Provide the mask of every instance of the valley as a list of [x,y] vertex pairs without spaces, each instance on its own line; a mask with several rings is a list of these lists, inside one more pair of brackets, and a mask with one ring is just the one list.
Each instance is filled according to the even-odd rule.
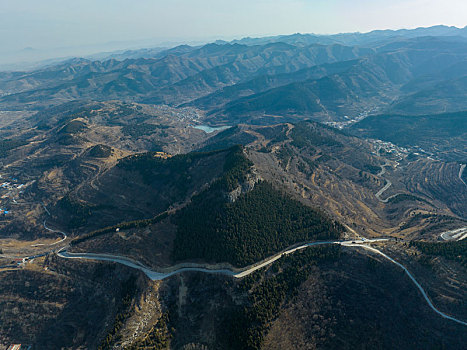
[[314,37],[297,35],[175,47],[167,50],[127,51],[120,59],[74,59],[29,71],[0,73],[0,326],[0,346],[22,342],[37,349],[246,349],[461,348],[465,344],[467,273],[466,111],[464,82],[467,51],[465,36],[389,34]]
[[[228,156],[230,151],[210,151],[187,157],[172,157],[158,158],[158,151],[150,153],[151,158],[125,156],[125,153],[118,153],[125,161],[119,160],[99,166],[97,171],[81,174],[83,180],[75,179],[68,197],[92,211],[83,218],[79,211],[67,212],[67,207],[38,203],[36,210],[40,211],[37,222],[45,236],[20,247],[21,240],[12,237],[2,245],[4,270],[28,269],[52,258],[57,265],[67,260],[88,262],[116,263],[144,273],[149,279],[160,283],[192,274],[202,273],[241,280],[269,269],[271,265],[289,255],[321,245],[337,244],[362,254],[376,255],[404,270],[429,307],[442,318],[465,326],[465,320],[451,312],[446,313],[432,302],[432,288],[429,293],[410,268],[392,259],[394,245],[400,247],[396,255],[404,254],[400,248],[418,236],[420,231],[426,231],[432,240],[443,239],[461,240],[465,221],[451,210],[449,202],[433,197],[435,192],[421,192],[414,187],[409,191],[405,179],[414,165],[423,161],[435,163],[441,162],[421,157],[408,162],[409,152],[396,146],[373,141],[368,143],[316,123],[308,122],[299,124],[281,124],[270,127],[243,126],[215,132],[211,139],[201,141],[200,148],[216,149],[216,145],[227,147],[237,144],[237,140],[250,140],[242,152],[250,161],[246,168],[253,166],[253,173],[244,177],[242,170],[224,185],[231,199],[237,201],[235,191],[239,190],[240,199],[258,181],[268,181],[300,202],[315,207],[317,202],[330,215],[345,224],[344,240],[301,242],[268,257],[254,261],[252,265],[242,268],[221,260],[205,263],[203,257],[177,262],[169,251],[174,249],[173,241],[178,234],[177,217],[194,199],[183,198],[211,191],[218,177],[226,171],[225,165],[214,167],[208,162],[222,162],[223,157]],[[110,203],[115,203],[115,196],[126,196],[130,193],[142,199],[148,191],[136,189],[142,186],[157,186],[159,193],[170,194],[161,186],[180,186],[176,177],[166,175],[171,168],[184,171],[185,190],[172,192],[171,206],[163,205],[159,211],[132,204],[131,198],[114,208],[101,201],[105,198]],[[353,200],[336,201],[336,189],[329,187],[333,183],[349,188],[342,192],[349,196],[353,187],[360,203],[368,208],[365,213],[354,207]],[[115,183],[124,184],[125,170],[129,166],[141,173],[131,173],[132,182],[138,181],[138,187],[131,190],[122,188],[109,189]],[[185,181],[199,173],[197,167],[213,169],[213,174],[203,171],[203,179]],[[77,213],[81,219],[71,226],[59,217],[71,217]],[[455,168],[449,174],[455,187],[459,181],[459,169]],[[161,219],[145,222],[149,214],[158,214]],[[153,185],[145,179],[166,179]],[[354,155],[351,159],[346,157],[350,146]],[[145,170],[147,160],[151,162],[150,173]],[[125,218],[136,220],[133,224],[125,224]],[[109,228],[97,233],[107,221]],[[189,232],[193,232],[194,223],[190,220]],[[352,211],[359,212],[359,216],[348,216]],[[31,198],[36,198],[29,190],[26,195]],[[133,211],[125,209],[126,201]],[[443,308],[451,310],[451,306],[443,304]],[[326,180],[337,176],[340,180]],[[402,201],[391,199],[402,196]],[[53,228],[64,226],[64,231]],[[53,236],[46,240],[47,232]],[[114,193],[110,197],[103,193]],[[50,204],[50,198],[43,197]],[[110,218],[121,218],[117,221]]]

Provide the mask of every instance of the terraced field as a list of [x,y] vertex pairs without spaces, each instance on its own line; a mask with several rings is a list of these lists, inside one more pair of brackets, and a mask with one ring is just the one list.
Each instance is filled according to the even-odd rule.
[[414,162],[408,165],[405,172],[407,175],[403,180],[409,191],[416,194],[420,194],[436,201],[444,202],[455,215],[465,218],[467,218],[467,188],[460,180],[458,176],[460,164],[456,163],[447,163],[428,160],[425,159]]

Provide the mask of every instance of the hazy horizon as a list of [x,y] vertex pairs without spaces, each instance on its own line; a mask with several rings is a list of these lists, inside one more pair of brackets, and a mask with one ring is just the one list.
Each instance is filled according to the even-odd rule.
[[226,40],[298,33],[331,34],[390,29],[409,29],[439,25],[455,26],[461,28],[467,24],[464,15],[467,11],[467,3],[459,0],[436,1],[430,0],[389,1],[383,0],[357,0],[350,4],[343,0],[320,1],[300,0],[261,0],[254,2],[217,0],[201,0],[195,3],[188,0],[161,1],[141,0],[137,2],[125,0],[104,0],[96,1],[84,0],[77,3],[67,3],[55,0],[44,0],[40,2],[27,0],[21,2],[5,0],[0,5],[0,32],[2,39],[0,63],[8,63],[96,53],[116,50],[159,46],[183,43],[199,43],[222,39]]

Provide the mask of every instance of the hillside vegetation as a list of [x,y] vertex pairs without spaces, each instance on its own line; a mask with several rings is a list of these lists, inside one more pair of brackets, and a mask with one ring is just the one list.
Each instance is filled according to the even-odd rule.
[[242,194],[233,202],[226,199],[226,194],[244,182],[250,164],[241,153],[234,153],[235,158],[226,163],[227,168],[224,175],[208,189],[193,198],[191,203],[176,216],[175,222],[178,226],[173,255],[176,260],[201,259],[213,262],[229,262],[236,266],[243,266],[256,262],[281,250],[295,243],[312,240],[337,239],[342,231],[342,227],[328,218],[323,213],[306,206],[275,189],[270,183],[259,181],[252,190]]
[[[278,117],[283,121],[312,118],[324,121],[343,121],[378,111],[414,114],[466,110],[466,76],[467,44],[465,38],[465,29],[451,32],[464,36],[446,36],[445,32],[432,28],[425,31],[415,31],[410,34],[389,35],[385,32],[375,32],[370,37],[353,35],[315,37],[298,35],[213,43],[202,46],[183,46],[139,55],[128,52],[125,58],[96,60],[74,59],[31,71],[0,75],[0,92],[9,92],[0,96],[0,104],[6,110],[38,110],[75,100],[91,99],[101,101],[116,100],[149,104],[166,104],[174,106],[190,106],[206,110],[211,122],[230,124],[241,122],[268,124],[270,115]],[[139,135],[147,133],[154,126],[148,126],[146,130],[132,126],[123,128],[126,135]],[[423,33],[436,33],[425,37]]]
[[179,205],[201,188],[215,179],[223,169],[223,164],[233,151],[228,149],[205,153],[195,152],[172,156],[155,152],[139,153],[120,159],[115,166],[97,178],[94,186],[87,184],[81,188],[70,192],[57,203],[56,209],[68,218],[66,225],[71,229],[85,226],[87,230],[93,231],[124,222],[150,219],[166,210],[171,206]]
[[442,156],[449,160],[467,161],[467,111],[453,113],[420,115],[416,116],[408,115],[396,115],[388,114],[375,116],[371,116],[351,126],[350,131],[358,136],[385,140],[401,146],[418,146],[424,149]]
[[423,253],[430,256],[441,256],[447,259],[456,261],[463,265],[464,267],[467,266],[467,243],[466,239],[461,241],[449,242],[437,242],[415,241],[411,242],[411,246],[413,246],[420,250]]
[[31,344],[33,349],[175,349],[179,350],[258,349],[465,349],[467,240],[440,242],[446,235],[461,231],[467,219],[467,28],[439,27],[331,35],[292,35],[224,41],[195,46],[122,51],[79,59],[57,60],[24,72],[0,72],[0,349],[14,343]]

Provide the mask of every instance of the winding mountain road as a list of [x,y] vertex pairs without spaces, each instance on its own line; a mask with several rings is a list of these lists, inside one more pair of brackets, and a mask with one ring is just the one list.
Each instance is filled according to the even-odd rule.
[[[47,244],[36,244],[32,245],[32,247],[45,246],[51,246],[56,245],[63,242],[67,239],[67,234],[64,232],[57,230],[52,229],[48,227],[46,223],[46,218],[43,222],[43,226],[47,231],[60,234],[63,238],[60,240],[53,243]],[[42,202],[42,205],[44,209],[49,216],[51,216],[51,214],[44,204]]]
[[466,167],[466,164],[461,164],[461,165],[458,176],[461,182],[466,186],[467,186],[466,182],[462,179],[463,173]]
[[375,195],[378,200],[383,203],[387,203],[391,197],[389,197],[385,199],[381,199],[381,195],[392,186],[392,182],[390,180],[386,179],[385,178],[386,183],[384,187],[379,190]]
[[[166,268],[162,268],[157,271],[150,268],[135,260],[126,257],[107,254],[89,253],[72,253],[67,251],[68,246],[63,247],[57,251],[57,247],[50,252],[56,252],[59,257],[67,259],[79,259],[103,261],[107,261],[121,264],[141,271],[147,275],[151,280],[163,280],[177,274],[190,271],[231,276],[235,278],[242,278],[273,263],[282,257],[312,246],[331,244],[337,244],[348,247],[359,247],[380,255],[404,270],[420,292],[430,308],[442,317],[460,324],[467,326],[467,323],[446,314],[438,310],[433,304],[425,291],[406,267],[401,264],[379,250],[366,244],[375,242],[388,241],[388,238],[370,239],[361,238],[361,240],[348,241],[326,241],[312,242],[291,246],[283,251],[254,264],[241,269],[235,268],[228,266],[221,268],[217,265],[190,263],[184,263]],[[467,237],[467,227],[445,232],[441,234],[441,238],[445,240],[460,240]],[[399,195],[397,194],[382,201],[380,197],[392,184],[388,179],[386,185],[375,194],[380,201],[386,203],[390,198]],[[63,232],[46,227],[46,222],[44,219],[44,228],[50,231],[63,235],[63,239],[49,245],[55,245],[66,240],[68,236]],[[387,163],[382,166],[382,169],[378,176],[384,175],[386,171],[384,168],[390,164]],[[25,261],[45,254],[24,258]],[[461,177],[465,164],[458,175]],[[49,211],[44,207],[45,211],[50,215]]]
[[[233,268],[231,267],[222,269],[214,268],[217,265],[189,263],[179,264],[173,267],[164,268],[157,271],[153,270],[139,262],[129,258],[125,257],[106,254],[86,253],[70,253],[63,249],[58,252],[59,257],[71,259],[82,259],[108,261],[119,263],[139,270],[145,273],[151,280],[162,280],[172,276],[183,272],[192,271],[232,276],[236,278],[242,278],[266,266],[271,264],[282,257],[293,253],[297,251],[311,246],[331,244],[339,244],[352,241],[321,241],[319,242],[312,242],[290,247],[279,253],[265,259],[255,264],[246,267],[242,269]],[[388,239],[375,239],[367,241],[371,242],[383,241]]]
[[176,269],[172,268],[161,269],[160,271],[153,270],[134,260],[124,257],[105,254],[87,253],[69,253],[65,250],[58,251],[58,256],[69,259],[82,259],[108,261],[122,264],[129,267],[137,269],[143,272],[152,280],[162,280],[180,273],[191,271],[231,276],[235,278],[242,278],[276,261],[282,257],[303,249],[313,246],[329,244],[338,244],[348,247],[360,247],[382,256],[399,267],[402,268],[421,293],[430,308],[442,317],[460,324],[467,326],[467,322],[457,319],[442,312],[435,307],[431,301],[423,288],[405,266],[396,261],[376,248],[367,245],[367,243],[386,241],[390,239],[384,238],[378,239],[368,239],[360,241],[330,241],[312,242],[288,248],[284,251],[274,255],[256,264],[251,265],[242,269],[221,269],[209,268],[210,264],[194,264],[190,263],[186,264],[179,264]]
[[[375,196],[380,202],[384,203],[388,203],[391,199],[400,195],[404,193],[400,192],[402,193],[397,193],[388,197],[385,199],[381,199],[381,195],[386,191],[392,186],[392,182],[388,179],[383,179],[387,182],[386,183],[376,194],[375,192]],[[385,164],[381,165],[381,170],[377,175],[378,177],[382,177],[386,172],[386,167],[391,165],[391,164],[387,159]],[[395,169],[399,165],[398,161],[395,161]],[[400,157],[399,161],[402,160]]]
[[[463,227],[458,229],[447,231],[440,234],[441,239],[446,241],[450,241],[454,240],[459,241],[467,238],[467,227]],[[381,195],[388,189],[392,186],[392,181],[385,179],[386,183],[385,186],[380,189],[375,195],[378,200],[383,203],[388,203],[389,200],[400,195],[404,193],[397,193],[388,197],[385,199],[381,199]],[[389,161],[386,161],[385,165],[381,165],[381,171],[376,175],[381,178],[386,172],[386,166],[390,165]],[[460,168],[458,176],[461,182],[467,185],[462,178],[463,173],[467,165],[462,164]],[[396,167],[400,164],[396,161]]]
[[[387,179],[383,179],[387,182],[386,183],[376,194],[375,192],[375,196],[380,202],[384,203],[388,203],[389,200],[400,194],[396,194],[385,199],[381,199],[381,195],[392,186],[392,182]],[[391,163],[390,162],[386,160],[385,164],[381,165],[381,170],[377,175],[378,177],[382,177],[386,172],[386,167],[391,165]],[[399,163],[395,163],[397,164],[396,167]]]
[[442,312],[435,307],[422,287],[408,270],[407,268],[387,255],[380,251],[374,248],[364,244],[352,244],[354,243],[346,244],[345,243],[341,245],[356,247],[360,247],[364,249],[368,250],[380,255],[389,260],[389,261],[403,269],[408,276],[419,290],[430,308],[442,317],[460,324],[467,326],[467,322],[457,319]]
[[452,241],[452,240],[456,241],[460,241],[466,238],[467,238],[467,226],[461,228],[444,232],[440,235],[441,238],[446,241]]
[[368,239],[364,241],[342,241],[325,241],[311,242],[292,246],[259,262],[243,268],[234,268],[230,266],[222,269],[216,268],[220,265],[189,263],[183,263],[167,268],[162,268],[157,271],[153,270],[139,262],[135,260],[125,257],[107,254],[89,253],[70,253],[64,248],[57,252],[58,256],[69,259],[83,259],[116,262],[139,270],[145,273],[151,280],[162,280],[177,274],[188,271],[192,271],[232,276],[236,278],[242,278],[276,261],[282,257],[312,246],[334,244],[338,244],[347,245],[353,243],[358,245],[363,242],[368,243],[386,241],[390,239],[386,238],[378,238],[376,239]]
[[60,240],[53,243],[47,244],[40,244],[42,243],[32,245],[32,247],[45,246],[51,246],[56,245],[63,242],[67,239],[67,234],[61,231],[55,230],[48,227],[47,228],[46,221],[47,220],[44,220],[43,225],[46,230],[50,232],[57,233],[63,236],[64,237]]

